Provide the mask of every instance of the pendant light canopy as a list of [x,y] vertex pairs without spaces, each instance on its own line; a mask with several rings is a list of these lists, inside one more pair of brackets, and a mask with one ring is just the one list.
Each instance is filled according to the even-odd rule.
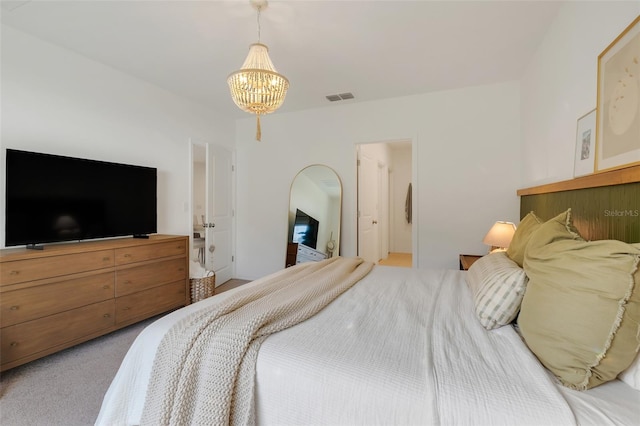
[[250,2],[257,11],[258,31],[258,42],[250,45],[249,53],[240,70],[234,72],[229,75],[227,80],[232,98],[236,105],[244,111],[255,114],[257,118],[257,125],[256,140],[261,141],[260,115],[268,114],[276,110],[283,104],[289,85],[288,79],[277,72],[268,54],[268,47],[260,42],[260,13],[267,5],[266,1],[255,0]]

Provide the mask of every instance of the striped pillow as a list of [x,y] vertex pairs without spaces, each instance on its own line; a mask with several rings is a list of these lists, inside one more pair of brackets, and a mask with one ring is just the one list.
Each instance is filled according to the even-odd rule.
[[467,283],[472,291],[476,313],[482,325],[489,330],[507,325],[513,321],[518,314],[525,291],[528,279],[523,269],[507,256],[506,252],[496,252],[485,256],[476,261],[470,268],[466,276]]

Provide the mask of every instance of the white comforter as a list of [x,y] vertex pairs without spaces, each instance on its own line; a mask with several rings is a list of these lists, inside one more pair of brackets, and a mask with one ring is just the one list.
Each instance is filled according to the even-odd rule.
[[[640,399],[640,393],[620,382],[608,384],[612,391],[580,392],[560,388],[528,350],[511,326],[488,332],[476,320],[469,291],[464,280],[464,272],[403,269],[377,266],[369,275],[313,318],[269,337],[261,347],[257,363],[256,384],[257,419],[260,424],[382,424],[564,425],[579,424],[633,424]],[[227,292],[170,314],[148,327],[134,343],[106,395],[96,425],[126,425],[139,423],[155,350],[166,329],[179,318],[219,297],[229,297]]]

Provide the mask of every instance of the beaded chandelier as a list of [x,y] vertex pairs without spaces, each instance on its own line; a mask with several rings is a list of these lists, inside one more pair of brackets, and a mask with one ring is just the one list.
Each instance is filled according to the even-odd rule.
[[268,54],[268,47],[260,42],[260,11],[268,6],[265,0],[252,0],[251,4],[257,11],[258,33],[258,42],[250,45],[249,52],[240,70],[234,72],[229,75],[227,80],[233,101],[242,110],[257,115],[257,122],[256,140],[261,141],[260,115],[268,114],[275,111],[283,104],[289,85],[288,79],[277,72]]

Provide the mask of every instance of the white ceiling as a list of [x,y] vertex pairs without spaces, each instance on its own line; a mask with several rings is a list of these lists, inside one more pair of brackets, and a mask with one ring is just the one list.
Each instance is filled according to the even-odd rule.
[[[542,1],[273,1],[261,15],[261,41],[269,46],[271,58],[278,71],[290,79],[290,89],[281,111],[292,111],[380,99],[518,79],[541,41],[560,6],[560,2]],[[242,65],[250,44],[257,41],[257,15],[247,0],[221,1],[124,1],[120,0],[42,1],[11,1],[2,0],[2,23],[66,48],[188,98],[205,104],[232,117],[247,117],[232,103],[225,78]],[[356,99],[329,103],[325,95],[352,92]]]

